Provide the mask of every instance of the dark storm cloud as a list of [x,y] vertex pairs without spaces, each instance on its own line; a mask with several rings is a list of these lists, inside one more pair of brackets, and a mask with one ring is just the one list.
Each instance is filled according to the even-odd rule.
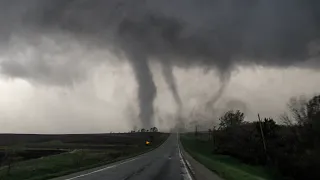
[[[150,119],[153,113],[152,104],[156,94],[156,90],[148,64],[149,59],[156,59],[164,63],[170,62],[171,66],[202,66],[206,68],[216,68],[222,76],[222,80],[226,81],[234,64],[251,63],[272,66],[289,66],[309,59],[309,43],[317,43],[319,36],[320,12],[319,14],[320,3],[316,0],[216,0],[136,0],[132,1],[124,0],[27,0],[0,0],[1,17],[0,38],[3,46],[10,39],[10,35],[22,33],[26,30],[38,34],[52,32],[72,34],[80,39],[85,39],[92,44],[97,44],[111,48],[116,52],[123,51],[129,59],[135,72],[137,81],[139,85],[139,95],[142,120]],[[26,68],[14,62],[8,61],[1,63],[2,72],[13,76],[17,75],[21,76],[28,75]],[[174,82],[170,74],[166,74],[167,81],[177,101],[179,100]],[[31,77],[37,80],[40,76],[42,69],[31,69],[35,71],[39,70],[39,76]],[[43,76],[51,76],[47,72]],[[220,89],[224,89],[224,84]]]
[[[19,1],[11,1],[8,9],[9,17],[1,17],[13,28],[16,20],[21,20],[20,25],[38,27],[38,30],[48,28],[54,28],[68,32],[76,33],[80,36],[94,37],[111,41],[113,46],[119,46],[122,50],[126,51],[121,44],[125,43],[127,48],[131,48],[129,44],[141,47],[147,56],[160,56],[167,54],[179,57],[174,59],[173,64],[211,64],[223,69],[236,61],[236,57],[246,57],[251,58],[257,63],[272,65],[289,65],[293,62],[304,59],[308,54],[308,44],[319,37],[318,28],[317,6],[320,7],[316,1],[306,0],[286,0],[282,1],[270,0],[251,0],[239,1],[231,0],[197,1],[193,0],[157,1],[149,1],[139,0],[135,1],[113,0],[109,1],[95,0],[82,0],[78,1],[64,0],[45,0]],[[19,18],[12,11],[18,11],[17,15],[23,16]]]

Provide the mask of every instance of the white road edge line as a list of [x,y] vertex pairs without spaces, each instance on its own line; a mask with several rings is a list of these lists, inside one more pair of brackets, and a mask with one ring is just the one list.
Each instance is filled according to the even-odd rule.
[[195,173],[192,167],[187,159],[185,159],[186,163],[190,169],[190,171],[193,173],[191,174],[195,174]]
[[177,133],[178,148],[179,152],[179,156],[181,161],[183,165],[187,175],[187,179],[189,180],[193,180],[193,178],[191,176],[186,164],[185,163],[182,156],[179,143],[179,134]]
[[84,174],[74,177],[66,179],[64,180],[71,180],[86,176],[99,172],[109,169],[113,168],[126,163],[133,161],[139,158],[134,158],[132,159],[131,159],[127,161],[114,165],[110,166],[94,171],[93,171],[89,173]]

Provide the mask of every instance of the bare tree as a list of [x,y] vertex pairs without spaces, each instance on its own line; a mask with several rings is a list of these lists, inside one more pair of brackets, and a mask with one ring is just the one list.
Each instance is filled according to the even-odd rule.
[[4,162],[7,166],[7,175],[11,175],[11,172],[14,166],[14,163],[21,160],[21,157],[17,156],[17,152],[20,151],[20,147],[18,146],[14,146],[6,148],[5,153]]
[[152,127],[151,129],[150,127],[150,132],[158,132],[158,128],[156,127]]
[[307,103],[308,103],[307,100],[304,96],[300,96],[299,98],[295,97],[291,98],[288,104],[287,105],[290,111],[291,112],[294,119],[294,123],[297,123],[298,125],[302,125],[308,120]]
[[288,113],[283,113],[283,114],[279,116],[280,121],[285,125],[288,126],[293,126],[294,124],[294,120],[293,119],[289,117]]
[[243,113],[238,110],[234,112],[235,111],[231,110],[227,112],[218,120],[220,120],[220,124],[219,124],[221,128],[226,128],[236,126],[242,124],[244,121],[244,113]]
[[80,150],[75,150],[74,163],[76,166],[80,166],[83,162],[86,157],[87,153],[84,149],[78,149]]

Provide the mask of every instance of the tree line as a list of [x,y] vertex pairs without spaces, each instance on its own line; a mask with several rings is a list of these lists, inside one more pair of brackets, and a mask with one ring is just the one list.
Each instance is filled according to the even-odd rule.
[[131,131],[131,133],[140,132],[158,132],[158,128],[157,127],[153,127],[149,129],[147,129],[143,128],[136,131],[134,130]]
[[283,122],[279,124],[272,118],[266,118],[253,122],[245,122],[245,114],[237,110],[231,110],[227,112],[219,119],[220,122],[218,130],[209,130],[212,138],[209,139],[213,141],[213,152],[233,156],[247,163],[257,165],[264,165],[276,170],[281,174],[282,179],[295,180],[320,180],[320,173],[319,169],[320,165],[320,95],[307,100],[303,99],[292,99],[288,105],[290,113],[282,115],[277,122]]

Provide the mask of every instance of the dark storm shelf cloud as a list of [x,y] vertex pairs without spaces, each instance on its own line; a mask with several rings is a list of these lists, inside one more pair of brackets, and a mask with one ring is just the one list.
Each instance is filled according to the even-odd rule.
[[[0,8],[2,15],[0,19],[1,25],[0,29],[2,45],[9,40],[10,34],[20,33],[24,29],[31,29],[33,33],[45,34],[47,31],[72,34],[82,39],[88,39],[88,43],[104,45],[115,50],[115,55],[120,50],[126,54],[134,69],[139,87],[139,96],[141,109],[147,108],[142,106],[151,106],[156,95],[156,91],[148,63],[149,58],[158,60],[162,63],[171,63],[163,70],[172,71],[171,66],[201,66],[205,68],[216,68],[222,76],[222,80],[227,81],[233,66],[242,63],[251,63],[272,66],[283,67],[298,64],[309,59],[310,43],[317,44],[320,36],[320,3],[316,0],[216,0],[137,0],[133,1],[123,0],[31,0],[27,1],[21,0],[0,0]],[[28,71],[11,61],[1,63],[2,72],[11,75],[18,75],[23,76]],[[167,73],[165,77],[178,104],[180,103],[172,73]],[[148,107],[146,112],[141,112],[140,116],[148,119],[153,115],[153,109]],[[47,72],[43,76],[51,76]],[[35,81],[39,77],[33,77]],[[18,68],[13,68],[16,64]],[[20,68],[21,72],[17,72]]]
[[[40,31],[47,28],[51,28],[76,33],[80,36],[97,37],[97,39],[105,38],[107,43],[112,41],[112,45],[126,51],[121,44],[126,43],[126,48],[130,48],[130,44],[133,40],[132,46],[140,46],[147,56],[159,56],[169,54],[180,58],[171,58],[173,65],[198,64],[213,65],[219,68],[224,68],[237,61],[237,57],[249,57],[251,61],[268,65],[291,65],[294,61],[305,60],[308,56],[308,44],[319,38],[318,32],[320,16],[316,11],[320,6],[317,1],[307,0],[286,0],[282,1],[272,0],[260,0],[256,1],[250,0],[239,1],[233,0],[196,1],[192,0],[158,1],[149,1],[139,0],[135,1],[113,0],[109,1],[95,0],[82,0],[78,1],[66,0],[32,0],[27,2],[20,0],[2,0],[1,8],[6,16],[1,16],[1,21],[6,26],[1,26],[6,32],[19,31],[18,28],[29,27]],[[172,4],[179,5],[175,8],[175,12],[170,11]],[[159,8],[154,8],[155,4]]]

